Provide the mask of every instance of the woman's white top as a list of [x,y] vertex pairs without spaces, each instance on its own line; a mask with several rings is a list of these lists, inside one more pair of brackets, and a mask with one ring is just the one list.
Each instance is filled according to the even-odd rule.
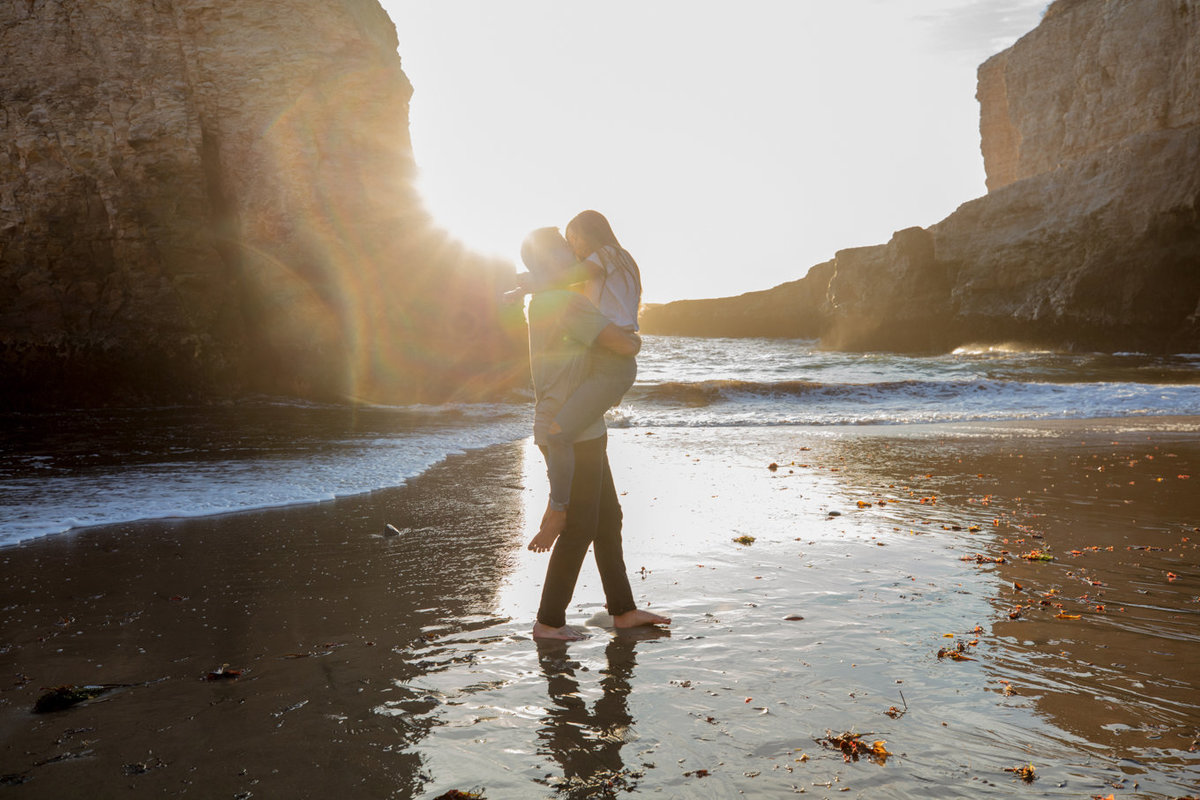
[[601,276],[588,280],[585,285],[585,294],[604,316],[620,327],[636,332],[638,328],[637,321],[642,289],[639,269],[631,256],[622,248],[606,245],[587,257],[586,261],[601,268]]

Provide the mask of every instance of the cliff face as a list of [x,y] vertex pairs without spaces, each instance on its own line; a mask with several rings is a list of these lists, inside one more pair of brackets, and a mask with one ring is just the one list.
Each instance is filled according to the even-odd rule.
[[[931,228],[901,231],[886,245],[839,251],[831,264],[816,267],[800,282],[814,286],[767,292],[782,304],[787,296],[822,297],[815,305],[791,313],[815,320],[823,345],[836,348],[923,351],[947,350],[966,343],[1009,342],[1103,350],[1200,351],[1200,40],[1200,4],[1193,0],[1061,0],[1050,7],[1038,28],[980,67],[981,134],[989,191]],[[642,327],[649,332],[680,333],[678,326],[659,324],[673,313],[671,304],[647,313]],[[710,301],[709,317],[737,315],[738,298]],[[797,335],[782,327],[767,335]]]
[[747,293],[736,297],[679,301],[643,309],[640,322],[644,332],[687,336],[722,337],[760,337],[817,338],[822,330],[822,314],[818,311],[825,298],[825,288],[833,269],[833,261],[812,267],[806,278],[783,284],[770,290]]
[[519,332],[504,329],[491,301],[508,267],[471,257],[431,226],[412,190],[413,161],[408,134],[409,83],[400,67],[395,30],[376,0],[23,0],[0,6],[0,63],[6,64],[0,102],[0,352],[8,402],[116,400],[227,396],[254,390],[323,398],[358,394],[379,399],[428,399],[483,390],[519,363]]
[[1188,0],[1139,0],[1130,3],[1113,0],[1060,0],[1048,9],[1045,22],[1012,47],[988,60],[979,68],[977,96],[981,104],[982,147],[989,191],[1057,169],[1061,165],[1104,150],[1140,134],[1200,125],[1200,8]]

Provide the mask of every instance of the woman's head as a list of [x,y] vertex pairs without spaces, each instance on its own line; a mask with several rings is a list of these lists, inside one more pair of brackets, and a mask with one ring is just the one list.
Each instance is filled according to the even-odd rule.
[[521,258],[526,267],[547,287],[559,286],[567,276],[567,270],[576,262],[570,246],[556,227],[538,228],[527,235],[521,246]]
[[586,210],[576,215],[566,227],[566,238],[578,258],[583,259],[606,245],[621,247],[606,218],[595,210]]

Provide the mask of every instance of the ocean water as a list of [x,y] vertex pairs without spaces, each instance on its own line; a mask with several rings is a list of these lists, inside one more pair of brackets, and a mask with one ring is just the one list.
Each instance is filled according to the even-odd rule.
[[[75,528],[143,519],[197,516],[318,501],[400,485],[451,455],[528,436],[532,418],[529,393],[519,393],[504,404],[380,407],[315,405],[264,398],[220,406],[0,415],[0,546]],[[950,355],[922,357],[824,352],[807,340],[645,338],[636,385],[608,419],[615,427],[865,426],[1011,420],[1044,420],[1175,415],[1200,417],[1200,355],[1072,354],[1004,348],[963,348]]]
[[857,354],[819,351],[809,340],[705,339],[651,337],[639,360],[639,380],[612,421],[637,426],[863,425],[1012,420],[1079,419],[1155,415],[1194,415],[1200,413],[1200,355],[1152,356],[1137,354],[1070,354],[1002,348],[963,348],[944,356],[917,357],[879,353]]

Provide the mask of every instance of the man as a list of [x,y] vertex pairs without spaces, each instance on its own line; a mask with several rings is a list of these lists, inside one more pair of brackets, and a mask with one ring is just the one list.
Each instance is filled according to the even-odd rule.
[[[587,549],[592,545],[605,594],[607,608],[617,629],[670,623],[670,619],[636,608],[624,563],[621,534],[622,514],[608,463],[604,422],[602,417],[582,431],[574,444],[575,466],[568,506],[564,511],[548,507],[537,536],[530,542],[529,549],[538,552],[552,550],[533,634],[535,638],[573,640],[584,638],[584,634],[566,625],[565,616]],[[567,289],[575,259],[570,247],[556,228],[542,228],[530,234],[522,245],[522,258],[540,287],[530,301],[528,312],[531,368],[535,394],[534,440],[544,451],[551,425],[563,403],[582,383],[589,369],[588,351],[593,347],[603,347],[623,355],[636,355],[641,345],[637,337],[610,322],[585,297]]]

